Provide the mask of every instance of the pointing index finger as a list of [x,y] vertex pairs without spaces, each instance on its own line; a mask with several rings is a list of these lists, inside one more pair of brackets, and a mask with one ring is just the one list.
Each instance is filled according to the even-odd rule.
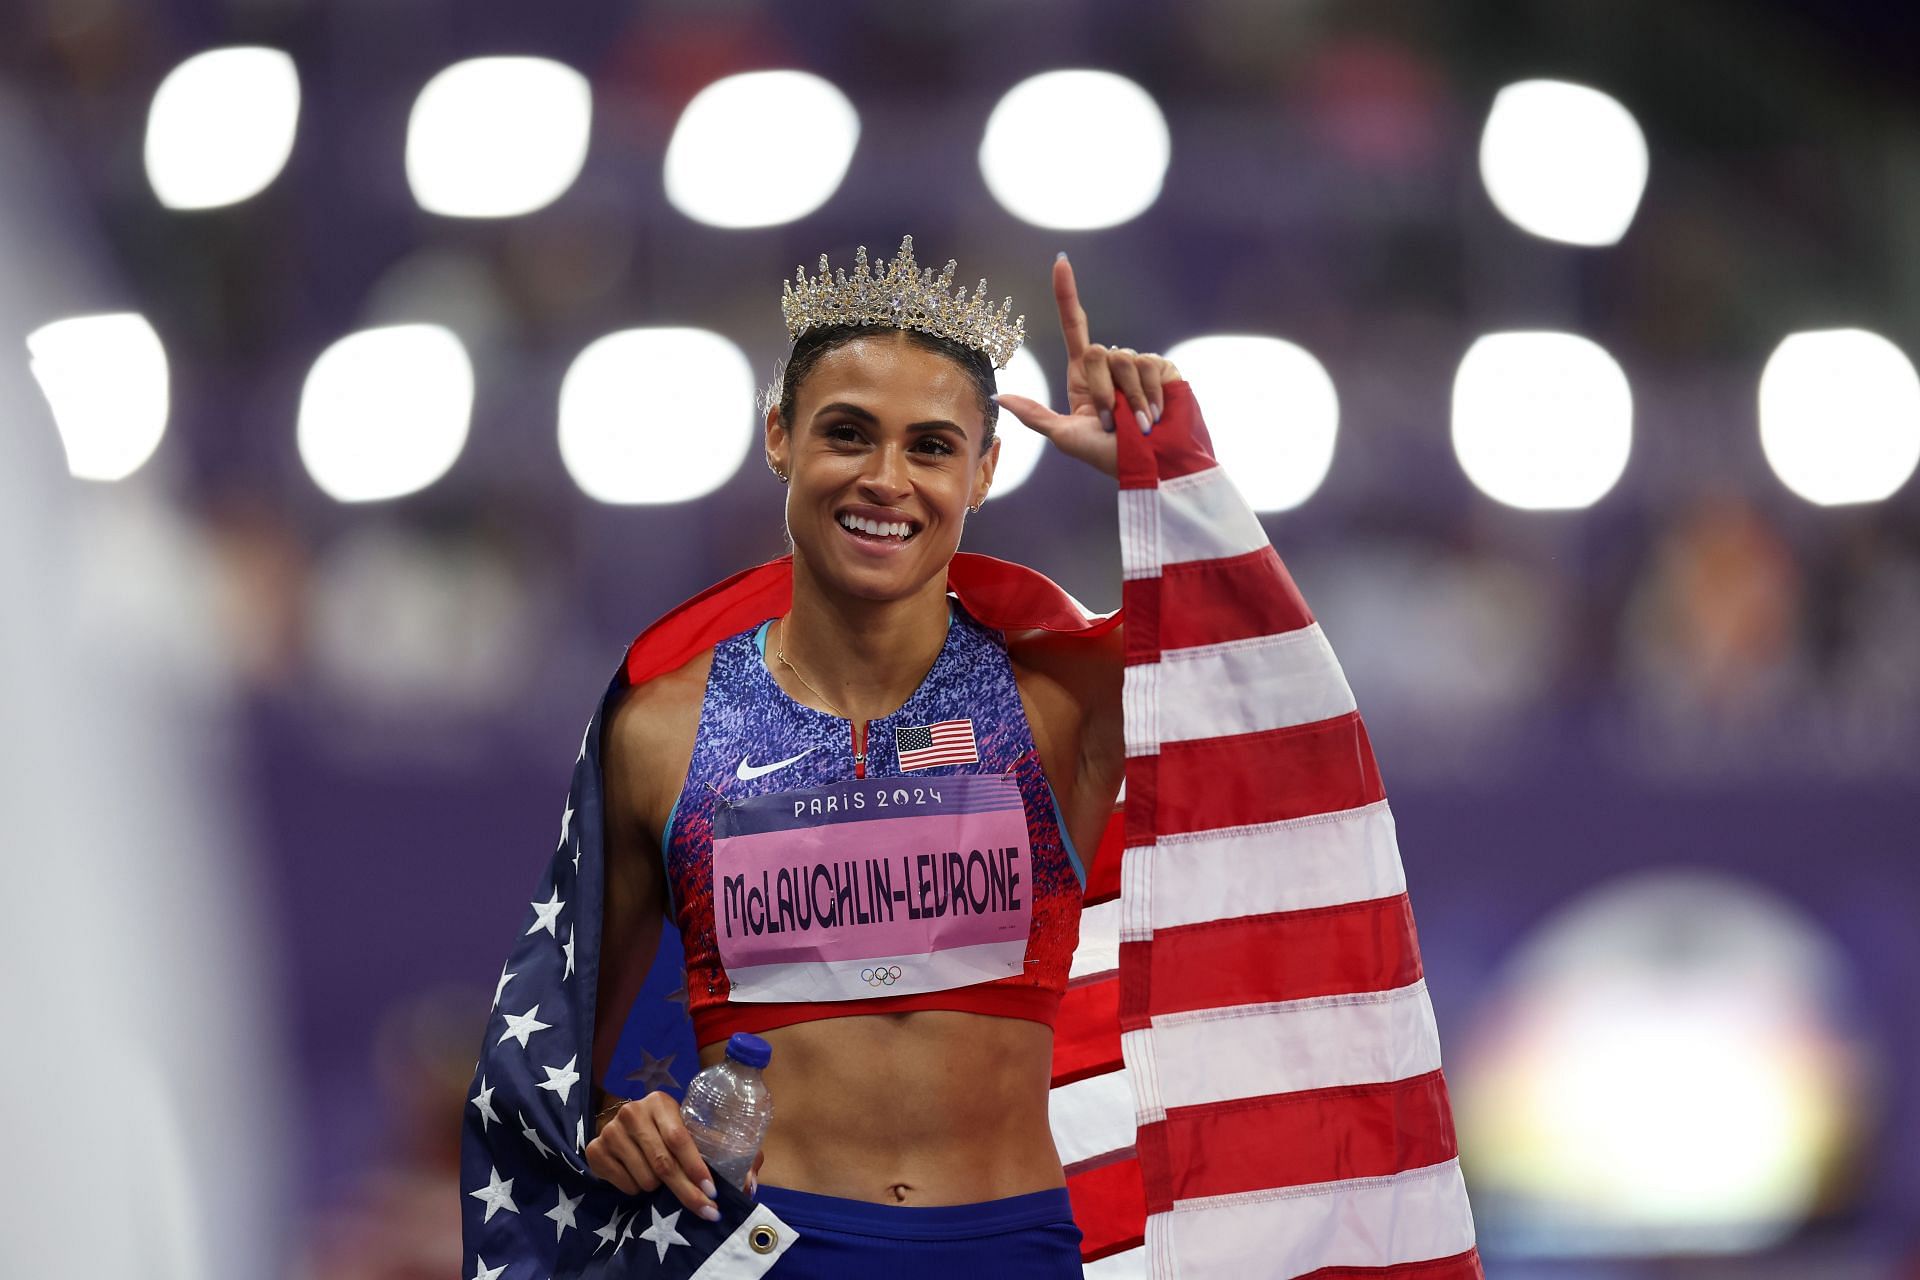
[[1079,301],[1073,270],[1067,258],[1063,252],[1055,260],[1052,275],[1052,283],[1067,355],[1070,362],[1078,360],[1089,344],[1088,318]]

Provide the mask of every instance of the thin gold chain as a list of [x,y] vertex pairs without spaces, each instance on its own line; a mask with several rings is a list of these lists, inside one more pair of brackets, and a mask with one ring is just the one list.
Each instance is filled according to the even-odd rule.
[[782,626],[782,640],[777,640],[775,646],[777,660],[795,675],[808,690],[812,692],[837,716],[843,719],[851,719],[843,712],[815,686],[785,657],[783,649],[784,626]]

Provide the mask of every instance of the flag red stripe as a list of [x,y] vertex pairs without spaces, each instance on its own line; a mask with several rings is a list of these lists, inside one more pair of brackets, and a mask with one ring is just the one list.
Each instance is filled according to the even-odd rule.
[[1484,1280],[1484,1272],[1477,1248],[1445,1258],[1379,1267],[1331,1267],[1316,1269],[1299,1280]]
[[[1157,487],[1155,483],[1217,467],[1209,435],[1197,407],[1190,384],[1182,380],[1164,385],[1163,415],[1150,437],[1132,436],[1118,452],[1118,481],[1122,490]],[[1127,421],[1133,412],[1124,395],[1116,392],[1115,414],[1118,421]]]
[[1123,839],[1126,848],[1141,847],[1152,845],[1156,838],[1157,799],[1160,756],[1132,756],[1125,764],[1126,788]]
[[1162,651],[1288,632],[1310,625],[1315,619],[1276,551],[1268,545],[1248,554],[1224,559],[1173,563],[1164,567],[1159,589],[1161,616],[1159,647]]
[[1122,1063],[1119,1013],[1119,982],[1111,973],[1084,983],[1069,986],[1062,996],[1054,1023],[1054,1046],[1051,1084],[1056,1087],[1121,1067]]
[[1131,665],[1158,660],[1161,649],[1159,640],[1162,579],[1157,577],[1129,579],[1122,582],[1122,613],[1126,620],[1123,636],[1124,663]]
[[1083,902],[1089,906],[1119,898],[1125,839],[1125,815],[1123,806],[1116,806],[1103,830],[1090,862],[1086,864],[1087,880]]
[[1083,1234],[1082,1261],[1090,1261],[1143,1244],[1146,1213],[1144,1190],[1139,1163],[1130,1157],[1068,1173],[1067,1184],[1075,1222]]
[[1225,1006],[1399,989],[1421,979],[1423,972],[1409,901],[1405,895],[1314,909],[1231,918],[1156,930],[1152,941],[1122,941],[1120,965],[1147,972],[1151,1006],[1131,1011],[1124,1024],[1128,1030],[1144,1025],[1149,1015]]
[[1170,1109],[1165,1120],[1142,1128],[1139,1146],[1154,1145],[1170,1176],[1166,1191],[1149,1201],[1149,1212],[1165,1211],[1177,1200],[1391,1175],[1444,1162],[1458,1155],[1444,1079],[1438,1070],[1401,1081],[1296,1092]]
[[[1149,809],[1142,819],[1153,818],[1160,835],[1270,822],[1361,807],[1384,798],[1384,791],[1365,728],[1356,711],[1327,720],[1255,733],[1161,744],[1153,788],[1159,800],[1157,811]],[[1133,799],[1135,767],[1144,761],[1136,757],[1128,766],[1129,799]],[[1146,843],[1129,830],[1128,843]]]

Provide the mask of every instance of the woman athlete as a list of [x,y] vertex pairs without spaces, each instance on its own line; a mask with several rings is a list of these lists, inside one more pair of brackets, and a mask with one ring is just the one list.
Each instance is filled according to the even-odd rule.
[[[800,708],[796,722],[839,738],[838,760],[802,751],[818,778],[864,775],[866,730],[909,705],[958,642],[947,573],[968,517],[989,495],[998,455],[996,402],[1071,457],[1114,475],[1116,390],[1141,409],[1120,429],[1150,431],[1179,372],[1162,357],[1094,344],[1065,254],[1053,264],[1052,285],[1068,356],[1069,414],[994,389],[988,354],[951,339],[884,325],[822,327],[799,336],[765,420],[766,462],[786,485],[785,517],[793,549],[792,608],[750,638],[736,638],[633,690],[615,710],[603,738],[607,856],[597,1039],[613,1037],[654,952],[671,892],[664,866],[702,790],[689,779],[724,675],[748,692],[764,678]],[[774,1049],[766,1075],[777,1106],[754,1172],[762,1193],[780,1214],[800,1217],[803,1237],[780,1271],[805,1270],[807,1211],[835,1200],[887,1208],[899,1224],[932,1207],[957,1206],[938,1221],[964,1224],[969,1209],[991,1223],[998,1207],[1040,1208],[1043,1228],[1022,1246],[1003,1234],[987,1255],[1004,1275],[1080,1275],[1078,1245],[1048,1119],[1052,1008],[1043,998],[1005,1013],[943,1007],[861,1013],[859,1003],[788,1025],[755,1024]],[[1119,627],[1097,641],[1065,644],[1048,632],[1004,636],[1004,662],[1068,847],[1092,853],[1111,814],[1124,771]],[[716,1218],[711,1177],[668,1092],[608,1101],[595,1088],[587,1163],[594,1174],[631,1195],[665,1184],[691,1211]],[[785,744],[715,746],[720,769],[746,779],[791,752]],[[1078,917],[1077,884],[1069,911],[1055,912],[1070,956]],[[699,1046],[702,1066],[723,1058],[725,1034]],[[1026,788],[1027,813],[1044,808],[1045,789]],[[1044,830],[1034,844],[1035,875],[1042,873]],[[984,694],[977,671],[961,682]]]

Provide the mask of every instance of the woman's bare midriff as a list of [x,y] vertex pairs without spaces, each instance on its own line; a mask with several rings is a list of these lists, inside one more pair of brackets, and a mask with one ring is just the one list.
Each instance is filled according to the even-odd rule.
[[[766,1074],[775,1112],[764,1144],[760,1183],[881,1204],[934,1206],[977,1202],[1065,1186],[1064,1173],[1053,1143],[1047,1111],[1052,1051],[1052,1028],[1030,1020],[942,1010],[915,1011],[825,1019],[760,1032],[774,1049]],[[724,1057],[724,1041],[701,1047],[703,1067]]]

